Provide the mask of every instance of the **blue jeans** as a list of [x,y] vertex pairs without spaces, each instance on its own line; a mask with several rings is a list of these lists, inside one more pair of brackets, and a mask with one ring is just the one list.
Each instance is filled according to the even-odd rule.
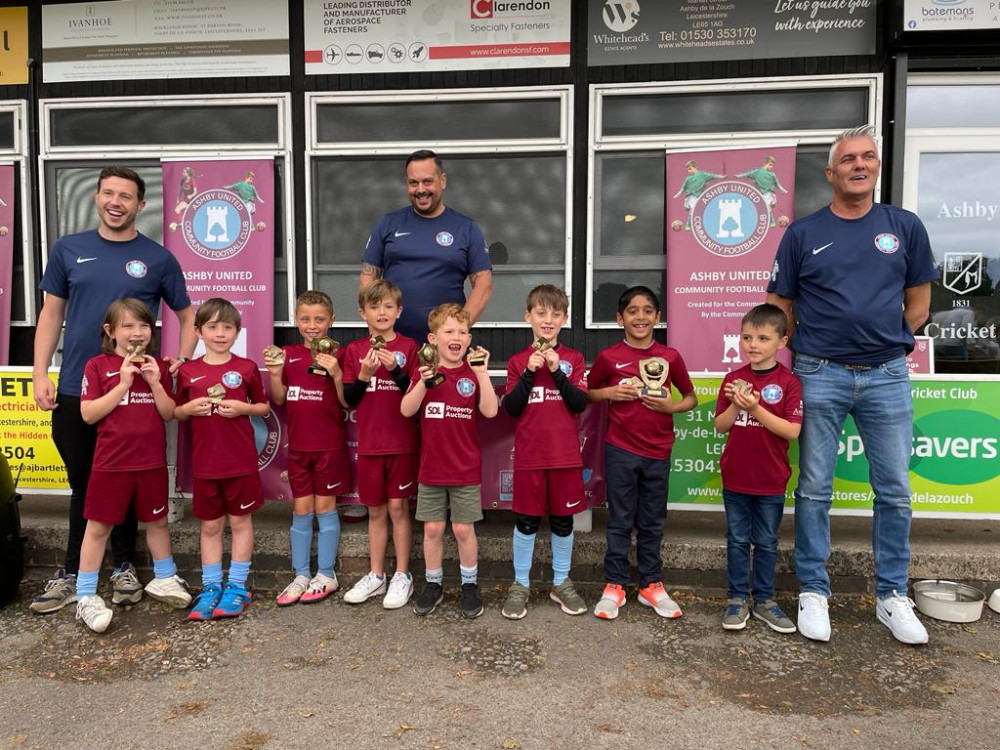
[[910,558],[909,535],[911,518],[909,470],[912,443],[913,411],[907,365],[903,356],[867,370],[858,370],[807,355],[796,355],[794,369],[803,386],[804,417],[800,437],[799,483],[795,493],[795,563],[801,591],[831,595],[826,565],[830,552],[829,514],[841,432],[848,413],[853,416],[870,466],[869,477],[874,494],[874,514],[871,532],[875,568],[876,596],[883,597],[893,592],[906,593]]
[[605,445],[605,470],[608,508],[607,547],[604,566],[606,581],[626,586],[630,582],[629,557],[633,528],[636,533],[636,553],[640,589],[662,579],[662,564],[661,547],[667,507],[670,458],[654,459],[638,455],[610,444]]
[[752,544],[752,593],[754,601],[760,604],[774,596],[774,572],[777,555],[779,531],[785,500],[784,495],[753,495],[723,490],[723,494],[727,525],[727,565],[728,597],[748,599],[751,593],[751,548]]

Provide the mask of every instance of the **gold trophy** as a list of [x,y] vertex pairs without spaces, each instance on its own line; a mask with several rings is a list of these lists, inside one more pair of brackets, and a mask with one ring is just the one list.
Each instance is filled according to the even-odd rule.
[[265,363],[280,364],[284,364],[285,358],[283,349],[275,345],[269,345],[263,352]]
[[543,353],[549,349],[553,348],[551,341],[545,337],[539,336],[532,344],[532,348],[539,353]]
[[482,366],[486,364],[486,354],[482,347],[478,346],[470,350],[469,359],[468,361],[470,366]]
[[325,377],[329,375],[328,370],[317,363],[316,359],[318,354],[324,354],[335,355],[340,346],[338,342],[328,337],[322,337],[311,340],[310,346],[312,357],[312,363],[308,368],[308,373]]
[[423,380],[424,384],[426,388],[432,388],[437,386],[444,382],[445,376],[437,371],[439,360],[438,352],[435,346],[429,343],[424,343],[418,351],[418,359],[421,366],[432,369],[432,376]]
[[131,364],[142,365],[145,361],[145,354],[146,348],[144,344],[140,342],[133,342],[128,345],[126,349],[127,354],[126,358]]
[[751,383],[742,379],[737,379],[731,382],[733,393],[740,393],[748,397],[752,395],[753,387]]
[[639,394],[656,398],[669,398],[669,389],[663,387],[669,376],[669,366],[666,360],[659,357],[653,357],[639,361],[639,376],[643,384]]
[[386,348],[387,344],[385,338],[381,335],[375,334],[370,339],[370,348],[376,351],[381,350]]
[[207,388],[206,394],[212,404],[218,404],[222,402],[226,395],[226,388],[221,384],[217,383]]

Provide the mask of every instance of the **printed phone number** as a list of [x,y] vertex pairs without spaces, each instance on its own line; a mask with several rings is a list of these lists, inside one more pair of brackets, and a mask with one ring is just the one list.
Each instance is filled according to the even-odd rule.
[[706,29],[697,29],[674,31],[660,31],[660,42],[718,41],[751,40],[757,36],[757,27],[736,27],[734,28]]

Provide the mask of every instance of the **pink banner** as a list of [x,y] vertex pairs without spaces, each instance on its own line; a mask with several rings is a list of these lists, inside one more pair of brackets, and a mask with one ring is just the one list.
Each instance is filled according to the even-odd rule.
[[793,217],[795,147],[779,147],[670,153],[666,154],[666,315],[668,344],[681,352],[689,371],[729,371],[745,364],[739,342],[741,318],[750,308],[765,301],[766,289],[779,240]]
[[[513,456],[515,420],[502,409],[496,418],[478,420],[483,460],[482,507],[489,509],[509,509],[512,503],[513,473]],[[258,455],[258,463],[265,499],[290,502],[292,498],[287,479],[287,421],[284,407],[273,406],[267,419],[253,418]],[[579,419],[585,494],[590,507],[601,505],[606,498],[603,465],[603,450],[607,419],[606,404],[589,405]],[[177,473],[179,487],[188,493],[192,490],[191,444],[186,422],[179,431]],[[346,411],[346,431],[352,467],[356,466],[357,431],[354,408]],[[353,472],[351,492],[340,496],[340,502],[345,504],[358,503],[357,474]],[[262,369],[265,389],[269,389],[269,379]],[[502,396],[502,387],[497,387],[497,396]]]
[[915,341],[914,350],[908,354],[906,359],[908,368],[910,374],[934,374],[933,344],[934,338],[927,336],[916,336]]
[[0,165],[0,365],[7,365],[9,361],[9,337],[11,317],[13,271],[14,211],[14,167],[8,164]]
[[[274,312],[272,287],[274,275],[274,191],[273,162],[268,159],[249,160],[162,161],[164,205],[164,245],[178,258],[185,275],[189,295],[195,308],[208,298],[221,297],[233,303],[242,315],[242,328],[233,352],[262,363],[262,350],[272,343]],[[168,311],[163,316],[162,352],[167,356],[177,353],[178,325],[176,317]],[[200,343],[196,356],[204,352]]]

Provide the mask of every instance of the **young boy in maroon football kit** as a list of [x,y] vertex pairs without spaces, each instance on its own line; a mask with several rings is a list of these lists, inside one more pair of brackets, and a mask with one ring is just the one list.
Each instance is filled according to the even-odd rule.
[[[609,426],[605,451],[605,470],[609,513],[605,562],[606,585],[593,613],[601,619],[615,619],[626,600],[625,587],[629,581],[628,556],[635,528],[639,577],[638,601],[666,619],[680,617],[682,612],[666,591],[662,581],[661,543],[666,514],[671,451],[674,443],[673,414],[688,411],[697,406],[697,399],[682,356],[674,349],[654,341],[653,331],[661,316],[658,297],[647,287],[637,286],[626,290],[619,299],[617,321],[625,330],[625,340],[599,353],[588,376],[588,397],[592,402],[609,401]],[[667,379],[658,390],[650,387],[639,375],[665,371]],[[682,396],[681,400],[674,403],[669,386],[673,385]]]
[[[728,630],[742,630],[751,614],[779,633],[793,633],[797,628],[774,601],[774,572],[787,483],[791,473],[788,457],[788,441],[798,439],[803,415],[801,382],[787,367],[776,361],[776,353],[787,344],[787,319],[783,310],[775,305],[762,304],[749,311],[742,320],[741,346],[749,364],[727,374],[722,383],[716,405],[715,427],[718,432],[729,435],[720,461],[727,526],[727,558],[728,600],[722,627]],[[751,547],[753,604],[751,608]]]
[[[257,366],[253,361],[231,353],[242,324],[240,314],[232,304],[220,297],[205,300],[196,313],[195,327],[205,346],[204,357],[185,362],[178,371],[175,416],[178,420],[192,420],[194,485],[192,513],[202,521],[200,538],[203,590],[189,614],[189,620],[204,620],[241,615],[250,601],[250,594],[246,587],[253,547],[252,514],[264,501],[257,463],[257,451],[250,416],[266,417],[270,409]],[[223,530],[228,519],[232,535],[231,563],[227,583],[222,587]]]
[[513,506],[516,517],[512,546],[515,580],[509,590],[501,615],[509,619],[522,619],[526,614],[530,588],[530,572],[536,536],[542,516],[548,514],[551,534],[553,581],[550,597],[566,614],[577,615],[586,612],[586,605],[569,578],[573,546],[573,515],[585,509],[577,415],[587,406],[585,363],[582,354],[557,342],[558,335],[567,318],[569,300],[563,290],[548,284],[532,288],[527,297],[525,319],[531,326],[535,342],[508,360],[507,392],[503,404],[508,414],[518,419],[515,436]]
[[[360,314],[368,325],[369,336],[348,344],[344,361],[344,394],[347,405],[356,408],[358,431],[357,464],[359,496],[369,513],[368,531],[371,570],[344,595],[344,602],[358,604],[385,593],[382,604],[386,610],[404,607],[412,595],[413,585],[409,567],[413,531],[408,498],[416,492],[419,464],[419,438],[416,419],[401,416],[400,404],[417,369],[417,346],[414,340],[396,332],[394,326],[402,310],[402,296],[398,287],[385,279],[378,279],[362,289],[359,295]],[[396,570],[387,587],[384,565],[391,517]]]
[[[498,401],[487,371],[489,353],[480,346],[469,352],[468,362],[464,357],[471,343],[470,314],[456,303],[446,303],[433,309],[428,317],[428,343],[437,350],[438,367],[422,365],[401,405],[401,414],[408,418],[420,412],[421,450],[416,518],[424,523],[424,548],[426,584],[413,610],[417,615],[426,616],[433,612],[443,596],[443,537],[450,503],[452,527],[458,545],[462,586],[462,615],[473,619],[483,613],[483,605],[477,582],[477,542],[474,523],[482,519],[481,498],[481,456],[476,413],[491,419],[498,413]],[[429,387],[435,374],[441,376],[441,382]]]
[[[183,609],[192,601],[185,584],[176,574],[167,525],[168,485],[165,422],[173,419],[172,383],[167,362],[144,353],[152,348],[155,321],[148,307],[138,299],[128,298],[110,304],[103,325],[102,354],[89,360],[85,366],[81,394],[81,417],[89,424],[98,423],[96,451],[86,495],[84,514],[87,520],[77,584],[77,617],[96,633],[105,631],[114,615],[97,593],[98,575],[112,528],[124,520],[129,506],[134,504],[138,520],[146,524],[147,545],[153,558],[154,578],[144,589],[154,598]],[[143,346],[143,354],[128,349],[135,345]]]
[[[320,291],[305,291],[296,300],[296,323],[303,343],[283,347],[280,354],[265,349],[265,365],[268,369],[272,399],[277,405],[285,404],[288,421],[288,477],[293,499],[293,512],[290,533],[291,560],[295,578],[277,597],[278,606],[321,601],[340,587],[334,571],[340,536],[340,522],[336,507],[337,496],[351,489],[351,480],[343,413],[342,348],[335,353],[317,352],[314,366],[311,342],[324,338],[335,319],[331,298]],[[310,578],[310,562],[314,516],[319,530],[317,541],[317,574]]]

